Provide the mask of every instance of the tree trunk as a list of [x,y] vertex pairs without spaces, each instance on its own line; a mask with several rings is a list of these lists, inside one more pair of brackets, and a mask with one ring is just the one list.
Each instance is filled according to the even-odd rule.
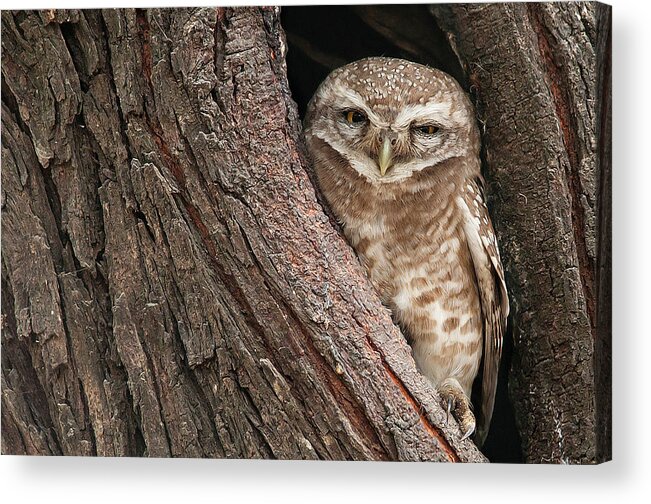
[[2,451],[14,454],[113,455],[200,457],[470,461],[486,460],[470,441],[460,442],[456,424],[448,424],[431,388],[416,370],[406,342],[375,295],[353,253],[324,214],[307,173],[297,111],[286,78],[284,37],[277,8],[2,12],[2,166]]
[[[493,429],[486,446],[521,444],[526,462],[597,462],[610,457],[610,8],[595,3],[286,8],[281,29],[279,8],[2,12],[2,453],[210,457],[470,461],[487,460],[470,441],[460,442],[456,422],[447,422],[434,391],[416,370],[407,344],[369,284],[360,265],[320,203],[303,150],[299,114],[320,81],[332,68],[363,56],[385,54],[430,64],[450,72],[473,96],[483,128],[483,154],[492,214],[506,269],[512,307],[513,358],[507,341]],[[507,374],[519,432],[510,432],[502,416],[511,409],[504,392]]]
[[610,336],[610,6],[593,3],[475,4],[433,7],[433,12],[448,35],[467,73],[483,128],[483,141],[486,175],[490,182],[491,208],[503,254],[513,306],[514,357],[510,385],[525,458],[528,462],[591,463],[610,459]]

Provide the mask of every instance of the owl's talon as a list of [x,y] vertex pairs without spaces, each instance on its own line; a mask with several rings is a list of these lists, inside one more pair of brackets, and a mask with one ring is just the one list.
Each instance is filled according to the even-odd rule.
[[475,423],[474,416],[472,416],[472,418],[469,422],[468,420],[459,422],[461,426],[462,432],[466,431],[463,435],[460,440],[462,441],[468,438],[474,433],[475,429]]
[[454,415],[459,423],[460,429],[463,434],[460,440],[464,440],[470,437],[475,431],[476,423],[474,415],[471,411],[469,401],[460,401],[455,410]]
[[468,438],[473,434],[474,430],[474,426],[468,430],[460,439],[462,441]]
[[446,407],[446,422],[449,423],[450,412],[457,421],[462,435],[460,440],[464,440],[468,438],[475,432],[476,424],[475,418],[472,412],[470,402],[456,379],[446,379],[439,388],[439,392]]
[[450,396],[447,401],[446,418],[446,424],[449,424],[449,420],[450,414],[454,406],[454,402],[452,397]]

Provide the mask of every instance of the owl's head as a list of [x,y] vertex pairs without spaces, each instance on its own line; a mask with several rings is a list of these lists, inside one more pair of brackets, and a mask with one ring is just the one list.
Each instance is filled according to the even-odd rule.
[[305,135],[312,151],[321,141],[347,161],[353,169],[373,183],[388,183],[401,181],[420,171],[437,165],[448,159],[467,156],[478,156],[479,135],[472,105],[465,92],[453,78],[441,71],[401,59],[374,57],[357,61],[335,70],[324,80],[309,103],[305,119]]

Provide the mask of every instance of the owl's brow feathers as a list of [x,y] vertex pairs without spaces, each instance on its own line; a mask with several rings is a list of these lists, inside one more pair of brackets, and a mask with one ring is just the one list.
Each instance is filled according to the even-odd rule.
[[403,129],[408,127],[412,124],[422,124],[433,123],[440,126],[447,127],[453,127],[459,125],[465,118],[465,114],[458,108],[452,112],[452,103],[448,101],[441,101],[435,98],[424,104],[419,104],[407,105],[398,113],[393,122],[393,126],[397,129]]
[[328,96],[332,100],[338,100],[338,107],[344,110],[350,108],[357,109],[365,113],[368,118],[375,124],[381,127],[387,127],[390,125],[381,118],[369,107],[361,96],[355,92],[342,86],[334,86]]
[[[455,127],[465,122],[468,118],[463,107],[454,101],[447,92],[441,90],[425,101],[421,98],[419,102],[407,105],[391,120],[379,116],[369,104],[367,100],[348,86],[348,81],[352,74],[344,73],[333,80],[332,84],[324,93],[321,98],[324,101],[336,104],[337,110],[357,109],[364,113],[372,123],[379,127],[391,127],[397,130],[404,130],[412,124],[426,124],[431,123],[444,127]],[[397,101],[408,101],[409,95],[404,91],[398,92],[391,98]],[[389,73],[384,75],[388,81],[394,80],[392,75]],[[418,90],[427,91],[427,88],[414,84]],[[446,79],[437,78],[433,79],[440,82]]]

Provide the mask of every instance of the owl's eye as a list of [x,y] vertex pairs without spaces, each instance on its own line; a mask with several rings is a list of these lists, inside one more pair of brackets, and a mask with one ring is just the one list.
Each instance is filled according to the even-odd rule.
[[436,126],[432,125],[421,125],[423,126],[418,126],[414,128],[416,131],[422,134],[427,135],[434,135],[440,129]]
[[346,110],[343,114],[345,120],[348,124],[352,124],[359,125],[362,123],[366,122],[367,118],[362,112],[355,110]]

